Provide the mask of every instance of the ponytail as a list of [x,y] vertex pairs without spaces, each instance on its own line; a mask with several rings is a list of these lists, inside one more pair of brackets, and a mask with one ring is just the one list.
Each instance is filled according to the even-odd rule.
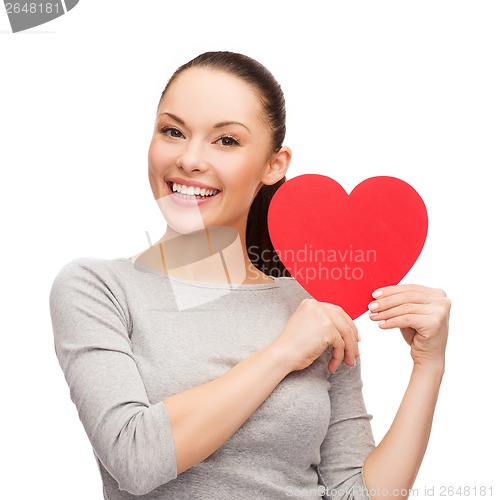
[[275,251],[269,235],[267,216],[270,203],[273,196],[277,190],[287,179],[284,177],[276,183],[272,185],[263,185],[255,197],[250,208],[247,221],[246,238],[246,247],[250,260],[255,267],[265,274],[274,277],[291,277],[291,275],[284,265]]

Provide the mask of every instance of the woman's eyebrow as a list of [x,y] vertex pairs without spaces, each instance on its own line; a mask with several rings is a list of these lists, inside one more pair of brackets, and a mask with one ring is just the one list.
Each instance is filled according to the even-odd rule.
[[[225,126],[232,125],[239,125],[243,127],[251,134],[251,132],[249,128],[244,124],[240,122],[236,121],[223,121],[218,123],[217,123],[212,127],[215,128],[221,128]],[[184,126],[185,126],[185,121],[173,114],[168,112],[164,112],[159,115],[159,116],[166,115],[168,116],[180,124]]]
[[185,124],[184,120],[183,120],[175,115],[171,113],[167,112],[163,112],[158,116],[167,115],[182,125],[186,125]]
[[240,122],[234,121],[222,121],[224,122],[220,122],[214,125],[213,128],[221,128],[225,126],[232,125],[239,125],[243,127],[249,132],[251,133],[250,129],[247,126]]

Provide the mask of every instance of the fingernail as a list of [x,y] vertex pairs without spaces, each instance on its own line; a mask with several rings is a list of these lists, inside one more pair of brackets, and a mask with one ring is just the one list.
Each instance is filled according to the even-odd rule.
[[373,298],[378,298],[383,295],[383,291],[381,290],[376,290],[371,294]]
[[368,306],[369,310],[372,311],[378,308],[379,306],[380,305],[376,302],[371,302]]
[[369,312],[369,317],[372,318],[378,315],[378,313]]
[[378,324],[379,326],[385,323],[385,320],[381,320],[377,322],[377,326]]

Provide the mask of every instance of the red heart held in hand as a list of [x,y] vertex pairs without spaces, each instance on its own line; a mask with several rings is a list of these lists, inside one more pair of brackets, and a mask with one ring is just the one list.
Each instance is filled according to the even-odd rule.
[[415,189],[405,182],[394,177],[380,176],[369,178],[357,185],[349,195],[335,180],[319,174],[305,174],[286,181],[276,192],[272,199],[268,213],[268,224],[270,237],[278,256],[293,277],[317,300],[339,305],[354,319],[364,313],[372,299],[371,294],[378,287],[398,284],[413,265],[420,254],[427,236],[428,220],[425,204]]

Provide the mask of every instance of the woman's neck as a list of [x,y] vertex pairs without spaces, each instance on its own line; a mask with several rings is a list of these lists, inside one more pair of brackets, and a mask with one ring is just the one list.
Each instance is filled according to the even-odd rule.
[[235,228],[220,226],[213,226],[192,233],[182,234],[176,232],[169,228],[161,239],[151,247],[140,254],[131,258],[134,261],[139,258],[141,264],[146,263],[145,267],[149,267],[166,275],[180,279],[195,281],[215,283],[246,284],[257,284],[270,283],[275,281],[256,268],[249,259],[246,249],[245,238]]

